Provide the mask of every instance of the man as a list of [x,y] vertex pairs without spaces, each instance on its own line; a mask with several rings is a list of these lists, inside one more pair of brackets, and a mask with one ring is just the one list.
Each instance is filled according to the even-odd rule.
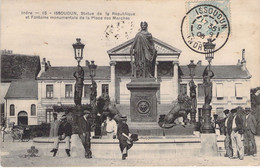
[[119,144],[122,155],[122,160],[125,160],[128,155],[128,151],[133,145],[133,143],[130,137],[131,137],[131,135],[129,131],[128,125],[126,124],[127,118],[127,116],[123,115],[122,115],[120,121],[118,125],[117,136],[118,136]]
[[[141,31],[137,33],[134,39],[134,41],[130,49],[131,61],[132,63],[132,56],[134,53],[134,62],[136,74],[135,74],[137,78],[149,78],[154,77],[155,65],[157,54],[157,52],[155,48],[152,36],[153,35],[146,30],[148,26],[147,22],[141,22],[140,27],[141,25]],[[132,74],[134,70],[132,65]]]
[[58,130],[60,122],[57,118],[57,113],[53,113],[53,120],[50,125],[51,129],[50,127],[50,135],[48,136],[53,137],[57,137],[58,135]]
[[1,123],[1,130],[2,142],[4,142],[5,133],[6,125],[6,118],[3,118],[2,122]]
[[244,125],[245,130],[244,135],[245,153],[245,155],[253,155],[255,157],[257,153],[256,142],[255,144],[255,139],[254,135],[256,134],[256,125],[257,125],[255,117],[251,113],[251,109],[249,108],[245,108],[246,118]]
[[66,144],[65,150],[68,157],[70,157],[70,141],[72,133],[72,128],[71,124],[67,121],[67,119],[66,115],[63,115],[60,120],[61,120],[58,130],[58,136],[59,137],[55,138],[54,143],[55,148],[50,152],[54,152],[53,155],[53,157],[55,157],[58,150],[60,140],[65,140],[65,146]]
[[114,119],[111,118],[113,118],[111,114],[110,113],[107,117],[107,118],[103,124],[102,125],[102,126],[106,125],[106,130],[108,140],[109,139],[113,139],[111,138],[115,139],[117,134],[117,125]]
[[237,159],[239,153],[239,159],[242,160],[243,160],[244,156],[244,148],[242,140],[243,128],[243,122],[241,118],[237,115],[237,109],[232,109],[231,112],[233,116],[232,123],[231,140],[233,152],[233,157],[230,158],[233,159]]
[[232,152],[231,137],[230,138],[231,130],[229,134],[228,132],[228,121],[229,123],[232,118],[232,115],[228,109],[224,110],[223,113],[224,113],[226,117],[220,120],[217,120],[216,123],[217,124],[221,127],[220,128],[225,136],[226,136],[224,142],[224,144],[226,152],[225,157],[232,157]]
[[82,144],[85,150],[85,158],[90,159],[88,158],[92,158],[91,145],[90,139],[91,135],[91,124],[89,120],[90,116],[90,111],[86,110],[84,111],[84,115],[79,117],[78,122],[79,133],[78,134],[82,142]]

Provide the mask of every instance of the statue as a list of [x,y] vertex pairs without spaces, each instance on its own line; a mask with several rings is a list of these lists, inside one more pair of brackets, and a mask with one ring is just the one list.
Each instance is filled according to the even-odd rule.
[[212,98],[212,84],[211,80],[214,76],[214,74],[212,70],[210,69],[210,65],[206,66],[206,67],[203,73],[203,84],[204,88],[205,100],[205,105],[208,106],[210,105]]
[[92,79],[91,90],[90,99],[90,103],[93,108],[96,107],[96,103],[97,89],[97,85],[95,81],[93,80]]
[[[146,30],[148,26],[147,22],[141,22],[140,27],[141,25],[141,31],[137,33],[134,39],[134,41],[130,49],[130,53],[132,65],[132,75],[136,77],[137,78],[150,78],[154,77],[155,65],[157,54],[157,52],[155,48],[152,36],[153,35]],[[132,59],[132,55],[134,55],[134,64],[132,60]]]
[[189,83],[190,91],[190,96],[192,104],[192,109],[195,109],[195,111],[197,107],[196,94],[196,90],[197,86],[195,84],[193,80],[192,79]]
[[78,66],[78,71],[74,72],[73,76],[76,78],[75,90],[74,95],[74,103],[77,105],[81,105],[82,98],[82,94],[84,83],[83,84],[84,78],[84,72],[83,68],[79,65]]
[[161,125],[159,122],[159,125],[163,128],[171,128],[177,124],[174,123],[177,118],[182,117],[183,117],[183,122],[184,120],[185,126],[188,122],[187,114],[188,115],[190,113],[191,109],[191,100],[189,96],[185,94],[180,94],[178,97],[178,101],[173,107],[167,115],[165,116],[164,121]]

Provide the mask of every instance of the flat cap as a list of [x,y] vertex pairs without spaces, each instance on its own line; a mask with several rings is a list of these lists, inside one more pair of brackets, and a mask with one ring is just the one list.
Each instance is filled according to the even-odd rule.
[[227,109],[223,111],[226,115],[227,114],[231,111]]
[[233,109],[232,108],[231,113],[236,113],[237,111],[237,109]]

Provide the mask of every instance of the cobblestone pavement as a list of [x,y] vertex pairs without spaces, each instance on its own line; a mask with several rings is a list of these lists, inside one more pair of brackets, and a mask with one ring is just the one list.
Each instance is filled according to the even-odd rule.
[[[119,147],[113,146],[113,148],[101,147],[96,147],[99,145],[92,145],[93,159],[86,159],[83,157],[76,157],[78,158],[71,157],[69,158],[65,156],[65,153],[62,148],[59,152],[63,153],[54,158],[51,155],[51,153],[48,155],[51,144],[48,146],[48,154],[42,154],[39,152],[39,157],[26,157],[28,149],[33,145],[33,141],[25,142],[1,142],[1,166],[15,167],[19,166],[26,167],[55,166],[64,167],[79,166],[83,167],[92,166],[260,166],[260,136],[256,137],[258,152],[258,156],[255,157],[251,156],[245,156],[244,160],[231,159],[220,156],[216,157],[199,157],[171,156],[167,151],[161,149],[161,144],[142,144],[134,146],[129,152],[129,157],[125,160],[121,160],[121,155],[119,149]],[[143,148],[152,148],[153,153],[157,153],[157,155],[153,155],[152,153],[147,153],[141,150]],[[112,155],[106,153],[106,150],[111,150],[115,153]],[[133,150],[139,150],[140,154],[138,155],[133,154]],[[165,149],[165,145],[171,147],[172,144],[164,144],[164,149]]]

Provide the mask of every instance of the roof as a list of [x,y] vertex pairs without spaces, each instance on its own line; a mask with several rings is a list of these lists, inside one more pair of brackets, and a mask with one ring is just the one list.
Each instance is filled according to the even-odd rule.
[[40,60],[39,56],[34,56],[15,54],[2,54],[1,57],[1,82],[9,82],[20,79],[28,79],[35,80],[40,70]]
[[[211,67],[215,75],[213,78],[216,79],[248,79],[252,77],[248,71],[249,70],[244,71],[242,70],[241,65],[211,65]],[[64,67],[51,67],[38,78],[40,80],[75,80],[75,77],[74,79],[73,74],[77,69],[77,67],[68,67],[62,66]],[[110,66],[98,66],[96,70],[96,75],[95,79],[104,80],[110,80]],[[179,68],[179,75],[180,73],[182,79],[190,79],[189,72],[187,65],[180,65]],[[202,78],[202,75],[206,65],[197,65],[197,66],[195,70],[195,78],[200,79],[198,78]],[[84,66],[83,68],[85,73],[84,76],[85,79],[90,79],[88,67]]]
[[[68,66],[60,66],[58,67],[49,67],[49,69],[45,72],[42,73],[40,77],[37,78],[40,80],[53,80],[51,79],[60,80],[75,80],[73,74],[77,69],[76,65],[72,67]],[[110,79],[110,66],[97,66],[95,79],[101,79],[105,80],[106,79]],[[90,79],[89,68],[85,66],[82,66],[82,67],[84,71],[84,79]]]
[[[213,79],[248,79],[252,77],[248,71],[248,70],[243,71],[241,67],[243,66],[239,65],[211,65],[211,68],[214,73],[215,77],[214,75]],[[197,65],[196,69],[195,70],[195,78],[202,78],[202,76],[203,72],[206,67],[206,65]],[[188,67],[183,65],[180,65],[180,69],[181,69],[183,75],[180,77],[184,79],[186,78],[190,78],[190,73]]]
[[[181,50],[178,49],[158,39],[153,37],[153,42],[154,40],[155,47],[157,51],[157,55],[180,55],[181,51]],[[108,54],[111,55],[130,55],[130,49],[132,44],[134,40],[134,38],[133,38],[107,51]]]
[[10,86],[6,94],[5,99],[12,98],[21,98],[26,99],[30,98],[37,99],[38,97],[38,84],[36,80],[19,80],[17,81],[12,81]]

